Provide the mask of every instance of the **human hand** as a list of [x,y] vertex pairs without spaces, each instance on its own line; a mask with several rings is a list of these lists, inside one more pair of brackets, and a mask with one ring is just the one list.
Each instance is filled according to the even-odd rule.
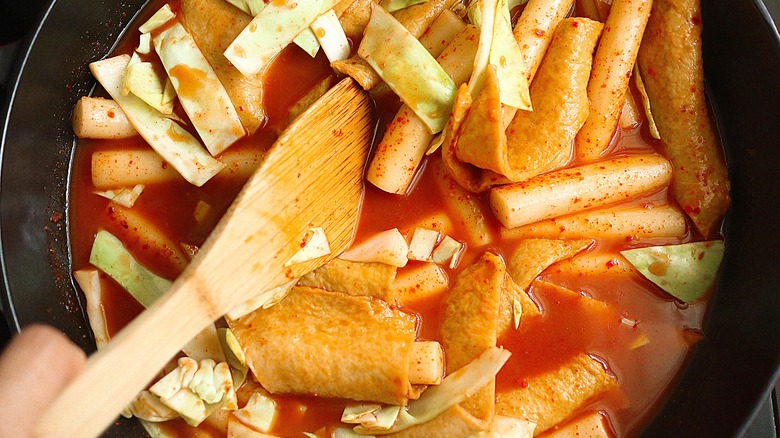
[[41,325],[32,325],[27,327],[10,342],[0,358],[0,437],[30,437],[37,421],[61,391],[81,370],[85,361],[85,353],[53,327]]

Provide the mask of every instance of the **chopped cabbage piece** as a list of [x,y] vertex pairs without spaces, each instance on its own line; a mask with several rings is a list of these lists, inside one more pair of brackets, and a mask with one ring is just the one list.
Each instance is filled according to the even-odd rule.
[[226,0],[231,4],[235,6],[240,9],[247,14],[255,16],[265,7],[265,2],[262,0]]
[[633,339],[629,345],[630,350],[634,350],[650,343],[649,339],[645,333],[641,332],[640,333],[634,340]]
[[419,227],[414,230],[411,241],[409,245],[409,253],[408,257],[410,260],[427,261],[431,260],[432,253],[440,237],[440,233],[437,231]]
[[[162,105],[166,105],[170,104],[172,105],[176,97],[176,93],[172,82],[170,78],[166,78],[165,85],[163,90],[162,101]],[[182,123],[183,123],[181,119],[176,116],[175,114],[171,114],[169,117]]]
[[168,280],[158,276],[140,264],[124,246],[120,240],[107,231],[101,230],[96,234],[91,251],[89,262],[112,278],[131,294],[137,301],[145,307],[149,306],[169,289],[172,283]]
[[299,34],[294,38],[293,42],[311,57],[314,58],[319,51],[320,47],[320,43],[317,38],[313,30],[310,27],[305,29]]
[[345,406],[341,419],[341,422],[352,424],[359,424],[363,422],[366,417],[374,413],[382,408],[382,406],[378,404],[358,404],[356,405],[349,405]]
[[238,341],[231,330],[227,328],[217,328],[219,338],[226,361],[230,366],[232,370],[234,388],[240,388],[246,379],[249,373],[249,368],[247,364],[245,355]]
[[508,3],[508,10],[510,11],[516,7],[528,3],[528,0],[509,0]]
[[212,412],[218,408],[237,409],[237,401],[230,369],[227,363],[223,362],[217,363],[210,359],[204,359],[199,362],[189,357],[183,357],[178,360],[178,365],[174,370],[167,374],[149,388],[149,392],[159,397],[162,403],[178,413],[191,425],[197,426]]
[[138,47],[136,48],[136,52],[138,53],[147,55],[151,53],[151,34],[147,33],[140,34]]
[[123,206],[129,208],[133,207],[138,198],[146,187],[142,184],[138,184],[131,188],[122,188],[113,190],[101,191],[95,191],[94,193],[105,198],[106,198]]
[[409,247],[404,237],[396,227],[379,233],[359,244],[350,248],[338,257],[344,260],[358,262],[378,262],[387,264],[398,267],[407,266]]
[[226,317],[230,319],[237,319],[260,308],[267,308],[274,305],[283,299],[297,282],[297,278],[267,291],[265,291],[237,306],[225,314]]
[[194,219],[199,223],[203,222],[208,216],[212,210],[212,206],[204,201],[203,200],[199,200],[194,209],[193,214]]
[[640,248],[623,251],[620,253],[648,279],[676,298],[688,303],[698,300],[711,288],[715,281],[717,272],[724,255],[724,241],[707,241],[675,245],[670,245]]
[[196,360],[208,359],[212,359],[218,362],[224,362],[226,359],[218,333],[215,325],[212,323],[200,332],[183,347],[182,351],[189,357]]
[[328,240],[322,227],[315,227],[308,230],[303,240],[301,249],[294,254],[283,266],[286,267],[316,259],[330,254],[330,249]]
[[384,0],[380,3],[382,7],[389,12],[393,12],[418,4],[423,3],[427,0]]
[[[320,44],[313,31],[311,28],[306,28],[292,40],[292,41],[313,58],[318,52],[320,48]],[[246,13],[254,16],[258,15],[261,10],[264,9],[266,3],[261,0],[226,0]]]
[[233,412],[233,416],[236,420],[253,429],[260,432],[268,432],[279,414],[279,410],[276,401],[259,392],[254,392],[244,407]]
[[526,75],[517,73],[526,71],[522,53],[513,35],[510,19],[510,13],[506,0],[480,0],[471,4],[469,11],[469,15],[474,23],[481,28],[478,53],[475,59],[474,73],[469,83],[469,89],[474,97],[481,89],[484,79],[484,75],[488,64],[495,65],[498,77],[500,102],[505,105],[524,110],[531,110],[529,85]]
[[191,134],[174,122],[149,106],[133,94],[125,96],[121,93],[122,81],[125,75],[130,58],[127,54],[91,63],[90,69],[96,78],[122,109],[133,126],[156,152],[188,181],[197,186],[201,186],[226,166],[212,157]]
[[310,28],[313,33],[316,37],[326,56],[330,62],[347,59],[351,51],[348,39],[335,12],[331,9],[314,21]]
[[[400,414],[393,427],[385,431],[369,430],[361,425],[354,427],[355,431],[362,434],[375,434],[379,435],[399,432],[415,425],[424,423],[434,418],[483,387],[498,373],[511,354],[508,350],[497,347],[491,347],[474,360],[446,377],[439,386],[430,387],[417,399],[409,402],[407,409],[401,409]],[[381,409],[391,409],[389,406]]]
[[[318,17],[335,6],[335,0],[297,0],[293,2],[271,2],[266,5],[228,47],[223,54],[245,76],[253,75],[263,70],[278,53],[291,42]],[[276,30],[269,33],[269,29]]]
[[445,236],[442,241],[432,253],[431,259],[434,263],[443,264],[450,260],[449,266],[452,270],[456,267],[465,248],[465,245],[449,236]]
[[521,321],[522,313],[522,306],[521,302],[517,299],[513,297],[512,307],[513,305],[513,319],[514,329],[518,329]]
[[169,4],[166,4],[163,6],[144,23],[139,27],[139,31],[143,34],[148,33],[161,26],[167,23],[171,19],[176,18]]
[[128,418],[134,416],[145,421],[154,422],[159,422],[168,421],[179,417],[179,414],[161,402],[159,397],[145,390],[139,393],[122,414]]
[[81,269],[73,273],[74,278],[82,290],[86,299],[86,311],[90,327],[92,331],[95,342],[98,349],[104,348],[110,340],[104,307],[102,303],[103,299],[103,289],[100,280],[100,275],[97,269]]
[[126,96],[131,93],[138,97],[148,105],[163,114],[172,114],[173,110],[173,102],[163,103],[165,96],[164,97],[166,79],[160,77],[151,62],[142,62],[136,53],[133,53],[122,83],[122,93]]
[[402,408],[401,406],[394,406],[392,405],[367,414],[361,417],[359,423],[362,428],[369,433],[381,432],[390,430],[398,419]]
[[456,90],[455,83],[434,58],[412,34],[388,12],[380,7],[373,7],[369,23],[365,29],[363,38],[357,52],[377,73],[401,99],[406,104],[415,112],[433,134],[441,132],[448,120],[454,101]]
[[356,432],[351,429],[345,428],[336,428],[332,434],[332,438],[366,438],[366,435],[362,434]]
[[636,86],[640,94],[644,111],[648,122],[648,126],[651,136],[656,139],[660,139],[661,137],[654,119],[651,108],[650,100],[639,69],[636,63],[632,75],[634,78]]
[[179,98],[182,106],[206,147],[213,156],[220,154],[237,140],[246,134],[238,114],[223,85],[199,48],[191,34],[179,22],[175,23],[153,37],[154,46]]
[[[101,230],[96,234],[91,251],[89,262],[112,278],[126,290],[144,307],[148,307],[168,290],[173,283],[168,280],[158,276],[140,264],[124,246],[120,240],[107,231]],[[220,360],[225,360],[213,323],[192,339],[182,350],[189,356],[196,359],[213,358]]]
[[499,96],[502,104],[515,108],[525,110],[532,110],[530,92],[522,53],[513,35],[506,0],[499,0],[498,5],[499,13],[495,14],[495,20],[493,32],[493,39],[490,51],[490,64],[496,66],[499,84]]
[[469,5],[468,10],[469,20],[480,28],[480,33],[471,76],[468,82],[468,89],[472,99],[476,98],[484,83],[487,67],[490,62],[490,53],[494,34],[493,30],[494,26],[490,25],[495,22],[495,16],[497,12],[497,0],[476,0]]

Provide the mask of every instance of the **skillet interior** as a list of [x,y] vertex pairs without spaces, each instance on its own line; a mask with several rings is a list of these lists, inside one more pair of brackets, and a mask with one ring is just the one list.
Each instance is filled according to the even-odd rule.
[[[773,257],[780,243],[780,230],[776,223],[780,215],[780,184],[775,180],[780,161],[780,124],[774,118],[780,115],[780,40],[759,0],[705,0],[703,6],[705,66],[710,94],[715,102],[727,148],[733,187],[733,206],[726,225],[728,247],[719,290],[712,305],[704,341],[696,349],[687,368],[659,414],[644,432],[649,436],[668,436],[670,430],[677,436],[736,436],[743,432],[769,388],[776,381],[780,355],[780,295],[776,291],[780,276]],[[145,1],[56,0],[52,4],[21,57],[3,114],[2,161],[0,168],[0,262],[5,290],[1,300],[9,325],[15,329],[37,321],[56,325],[87,351],[95,349],[69,273],[66,214],[68,170],[73,144],[69,113],[79,96],[89,93],[94,84],[86,64],[105,55]],[[137,423],[121,421],[107,436],[138,436],[143,433]]]

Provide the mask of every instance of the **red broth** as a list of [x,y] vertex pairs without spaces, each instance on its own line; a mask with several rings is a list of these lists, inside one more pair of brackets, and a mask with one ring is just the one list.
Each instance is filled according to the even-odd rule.
[[[652,415],[655,407],[682,365],[693,339],[700,333],[706,302],[683,306],[643,278],[613,276],[594,278],[573,276],[550,269],[542,274],[541,278],[607,303],[609,311],[596,317],[582,304],[583,296],[560,296],[543,283],[536,282],[529,292],[544,311],[541,319],[499,339],[499,344],[514,354],[498,375],[496,384],[498,392],[522,386],[532,376],[554,369],[576,354],[586,352],[603,361],[619,382],[620,390],[611,391],[585,408],[606,413],[613,431],[619,436],[634,434]],[[109,201],[94,194],[90,172],[91,156],[95,151],[149,148],[139,136],[125,140],[79,140],[73,163],[70,208],[70,230],[74,270],[89,267],[89,253],[96,231],[105,229],[117,235],[141,262],[158,274],[172,280],[180,273],[181,267],[170,263],[168,256],[129,239],[132,232],[117,216]],[[132,210],[153,223],[173,241],[200,246],[245,181],[238,178],[216,178],[198,189],[181,179],[167,183],[148,185]],[[284,51],[269,73],[265,91],[269,122],[253,136],[239,141],[231,150],[248,149],[266,150],[273,142],[287,117],[290,106],[322,79],[333,74],[321,53],[314,60],[292,45]],[[411,193],[406,196],[390,195],[367,184],[356,241],[361,241],[377,232],[392,228],[408,231],[422,219],[445,210],[431,171],[423,171]],[[284,436],[295,436],[337,424],[346,401],[299,396],[275,396],[283,413],[271,432]],[[119,285],[106,277],[107,290],[104,303],[110,334],[116,333],[143,309]],[[438,341],[445,293],[408,305],[404,309],[419,316],[418,338]],[[655,141],[641,128],[618,132],[614,154],[655,151]],[[458,266],[447,271],[450,280],[488,249],[508,257],[518,242],[510,240],[496,241],[484,248],[469,248]],[[396,97],[376,95],[381,120],[391,118],[398,106]],[[165,424],[165,429],[180,436],[196,436],[198,432],[181,421]],[[214,206],[210,217],[201,224],[194,220],[193,211],[200,200]],[[627,205],[674,203],[664,192],[627,203]],[[639,242],[629,240],[618,243],[596,242],[596,250],[615,251],[634,246]],[[137,42],[129,37],[114,54],[130,52]],[[451,237],[466,241],[466,231],[456,223]],[[646,336],[647,343],[638,348],[630,347],[640,335]],[[199,429],[219,436],[224,432],[203,424]],[[692,235],[680,240],[670,239],[667,244],[692,240]],[[491,218],[494,234],[498,236],[499,224]],[[154,1],[147,15],[163,3]],[[419,262],[410,262],[404,270],[416,268]],[[479,201],[487,205],[484,195]]]

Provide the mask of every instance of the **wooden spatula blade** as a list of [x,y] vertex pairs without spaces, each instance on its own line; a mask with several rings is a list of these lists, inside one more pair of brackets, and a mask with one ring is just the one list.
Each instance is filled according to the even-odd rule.
[[[193,262],[177,280],[169,292],[117,335],[107,347],[91,357],[81,375],[70,384],[39,422],[36,436],[89,437],[98,435],[134,397],[191,338],[210,323],[253,295],[290,280],[321,265],[348,247],[353,237],[363,190],[362,176],[374,130],[373,108],[366,94],[350,79],[345,79],[297,119],[279,139],[255,174],[246,185]],[[306,232],[313,227],[323,227],[332,251],[330,255],[299,264],[284,266],[300,248]]]

